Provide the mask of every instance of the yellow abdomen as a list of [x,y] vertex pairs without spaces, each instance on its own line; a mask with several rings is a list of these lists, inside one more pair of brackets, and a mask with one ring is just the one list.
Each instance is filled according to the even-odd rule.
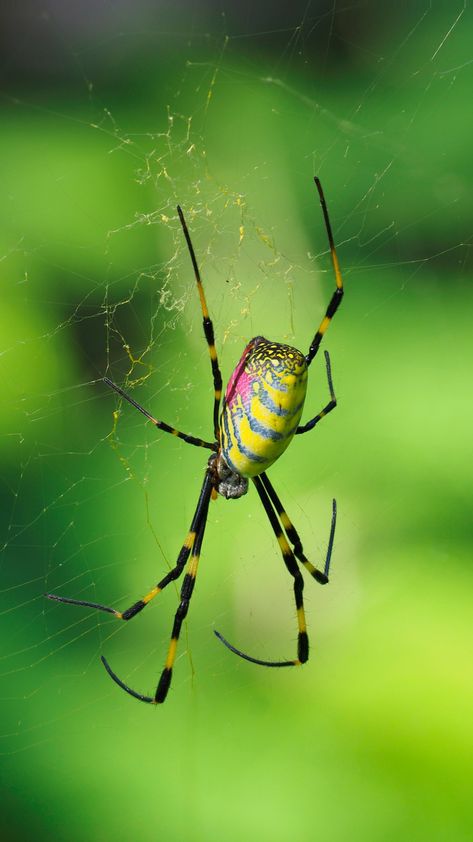
[[220,420],[222,454],[229,467],[241,476],[249,478],[266,471],[286,449],[295,433],[301,418],[307,385],[307,365],[304,355],[294,347],[270,342],[262,337],[257,337],[249,343],[228,384]]

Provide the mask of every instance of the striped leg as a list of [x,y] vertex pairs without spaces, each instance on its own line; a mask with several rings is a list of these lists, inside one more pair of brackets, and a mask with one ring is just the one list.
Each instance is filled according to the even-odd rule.
[[[188,611],[189,604],[194,588],[200,554],[207,518],[213,480],[207,471],[193,523],[195,528],[192,540],[192,552],[180,592],[180,603],[175,615],[169,648],[164,668],[161,674],[154,697],[141,694],[137,692],[124,683],[113,671],[103,655],[101,659],[110,677],[124,690],[133,697],[146,703],[157,704],[164,702],[171,682],[172,674],[181,627]],[[199,512],[198,522],[196,520]]]
[[337,406],[337,402],[334,391],[332,379],[330,359],[328,351],[323,352],[325,356],[327,377],[331,400],[329,402],[317,415],[304,425],[297,427],[296,434],[301,434],[312,430],[318,422],[332,411]]
[[213,377],[214,393],[214,399],[213,420],[215,437],[218,443],[220,439],[219,418],[219,408],[222,392],[222,378],[220,370],[215,346],[214,331],[213,324],[210,318],[197,262],[190,236],[181,207],[178,205],[177,210],[192,262],[199,295],[203,319],[203,327],[206,340],[208,345]]
[[207,488],[208,476],[202,487],[197,506],[190,528],[179,554],[176,564],[157,585],[144,596],[122,612],[108,606],[93,602],[80,600],[64,597],[54,594],[44,594],[47,598],[62,603],[91,608],[113,614],[117,619],[128,621],[139,613],[169,584],[180,577],[188,559],[196,538],[196,533],[203,517],[204,512],[208,506],[208,492]]
[[260,477],[252,478],[280,547],[284,562],[288,571],[294,580],[294,593],[298,625],[298,636],[297,657],[292,660],[275,662],[258,659],[248,655],[237,649],[226,640],[219,632],[215,631],[216,636],[233,652],[246,660],[259,665],[273,667],[297,666],[307,662],[309,655],[309,646],[303,601],[303,592],[304,582],[295,557],[287,541],[274,510],[269,496]]
[[117,385],[107,377],[102,378],[105,383],[138,410],[159,429],[169,433],[183,440],[187,443],[212,450],[217,452],[217,445],[189,435],[181,432],[167,424],[154,418],[151,414],[127,394]]
[[343,295],[343,284],[334,242],[326,203],[322,187],[319,179],[315,176],[314,180],[318,191],[324,217],[335,276],[336,285],[336,289],[331,299],[323,319],[316,333],[306,356],[307,363],[309,366],[317,352],[323,337],[331,321],[341,302]]
[[332,502],[332,515],[330,532],[323,572],[316,567],[305,557],[301,540],[296,530],[286,512],[267,475],[262,472],[260,478],[271,501],[279,517],[288,538],[294,548],[294,554],[314,578],[321,584],[326,584],[329,580],[329,571],[335,533],[337,509],[335,498]]

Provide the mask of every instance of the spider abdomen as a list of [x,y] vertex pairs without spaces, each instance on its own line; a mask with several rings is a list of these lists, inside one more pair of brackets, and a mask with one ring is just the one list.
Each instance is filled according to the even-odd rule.
[[307,387],[307,364],[304,355],[293,347],[270,341],[262,337],[255,337],[247,346],[228,383],[220,420],[222,456],[232,470],[244,477],[254,477],[267,470],[286,449],[295,433],[301,418]]

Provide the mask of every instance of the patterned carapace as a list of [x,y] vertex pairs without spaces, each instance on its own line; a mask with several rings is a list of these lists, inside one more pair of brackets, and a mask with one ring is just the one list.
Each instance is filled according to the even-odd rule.
[[68,604],[90,607],[114,615],[117,619],[128,621],[138,614],[172,582],[178,579],[185,570],[178,609],[175,614],[167,655],[155,692],[151,697],[136,691],[120,680],[103,655],[102,662],[114,682],[134,698],[152,704],[160,704],[165,700],[170,686],[179,638],[194,588],[210,502],[220,495],[227,499],[238,498],[247,493],[249,481],[253,483],[279,545],[285,566],[292,578],[298,629],[296,658],[280,661],[255,658],[234,647],[216,630],[216,635],[231,651],[250,662],[269,667],[299,666],[308,660],[309,646],[304,609],[302,567],[321,584],[327,583],[336,523],[336,504],[333,500],[330,534],[323,568],[316,567],[305,556],[301,540],[265,471],[285,452],[295,434],[307,433],[336,406],[328,353],[324,352],[330,399],[324,408],[303,425],[299,426],[306,394],[308,369],[317,353],[324,335],[342,299],[343,285],[321,182],[315,178],[325,222],[335,276],[336,288],[306,355],[292,347],[257,336],[249,342],[228,383],[221,414],[222,380],[215,344],[213,325],[210,318],[197,261],[181,207],[177,209],[193,266],[202,313],[204,334],[208,345],[214,388],[213,415],[214,440],[210,442],[185,433],[154,417],[108,378],[104,378],[107,385],[136,408],[161,431],[169,433],[188,443],[211,451],[193,519],[174,566],[147,594],[123,611],[98,603],[49,594],[48,598]]

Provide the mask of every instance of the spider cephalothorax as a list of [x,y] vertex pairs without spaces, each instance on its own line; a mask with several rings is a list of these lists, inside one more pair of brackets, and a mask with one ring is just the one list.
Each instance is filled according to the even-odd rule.
[[219,455],[214,454],[210,456],[208,463],[213,479],[215,492],[227,499],[237,499],[246,494],[248,490],[248,479],[235,472],[229,467],[221,453],[217,454]]
[[198,266],[188,230],[181,208],[177,210],[192,261],[202,311],[204,334],[208,345],[212,371],[214,392],[213,417],[214,441],[209,442],[182,432],[155,418],[108,378],[104,378],[106,384],[141,412],[159,429],[172,434],[190,444],[211,450],[194,516],[174,567],[143,597],[122,612],[101,604],[49,594],[48,598],[61,602],[98,609],[126,621],[138,614],[163,590],[186,570],[180,593],[180,603],[175,615],[167,657],[154,696],[146,696],[130,688],[113,671],[102,655],[102,661],[111,678],[130,695],[146,703],[159,704],[165,700],[170,686],[180,632],[193,593],[210,501],[220,495],[227,499],[237,499],[247,493],[250,478],[254,484],[280,548],[284,563],[293,580],[298,629],[297,656],[291,660],[273,661],[254,658],[233,646],[216,630],[216,635],[231,651],[248,661],[270,667],[296,666],[308,661],[309,645],[304,612],[302,566],[321,584],[327,583],[336,523],[336,506],[333,500],[330,534],[323,569],[314,566],[305,556],[301,540],[267,475],[266,471],[288,446],[294,435],[308,432],[336,406],[328,353],[325,354],[330,400],[325,407],[305,424],[299,426],[306,394],[308,369],[317,352],[326,330],[342,299],[343,286],[322,187],[316,178],[335,274],[336,288],[306,356],[295,348],[257,336],[248,343],[229,380],[221,412],[222,380],[215,346],[213,325],[209,315]]

